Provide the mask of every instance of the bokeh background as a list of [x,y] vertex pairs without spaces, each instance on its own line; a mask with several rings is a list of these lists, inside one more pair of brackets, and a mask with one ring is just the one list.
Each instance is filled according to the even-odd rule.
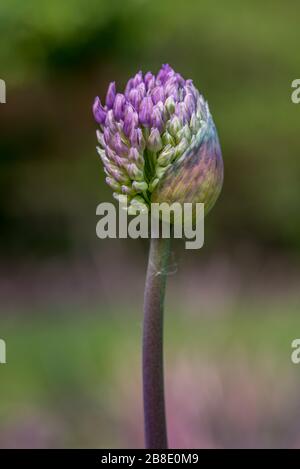
[[186,78],[190,77],[209,102],[221,140],[225,166],[225,180],[222,195],[206,222],[206,240],[204,248],[197,252],[184,250],[183,242],[174,244],[167,292],[165,335],[166,391],[171,448],[300,447],[300,366],[291,364],[291,340],[300,336],[299,292],[300,268],[300,141],[299,137],[300,107],[291,102],[291,81],[299,77],[300,2],[264,1],[90,0],[40,2],[35,0],[2,0],[0,7],[0,77],[7,83],[7,104],[0,104],[0,337],[7,341],[7,365],[0,365],[0,446],[38,448],[143,447],[140,357],[143,285],[147,258],[147,241],[96,239],[96,205],[111,198],[111,191],[105,186],[102,168],[95,151],[95,127],[90,110],[95,95],[104,96],[109,81],[116,80],[120,90],[137,70],[157,72],[162,63],[168,62]]

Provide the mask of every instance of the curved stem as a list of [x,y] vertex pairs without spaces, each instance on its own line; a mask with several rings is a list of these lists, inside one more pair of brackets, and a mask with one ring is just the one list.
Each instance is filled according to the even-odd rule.
[[144,405],[145,445],[147,449],[168,449],[167,437],[164,396],[163,355],[163,314],[166,278],[170,249],[170,239],[159,238],[161,239],[151,239],[144,299],[143,354],[143,383]]

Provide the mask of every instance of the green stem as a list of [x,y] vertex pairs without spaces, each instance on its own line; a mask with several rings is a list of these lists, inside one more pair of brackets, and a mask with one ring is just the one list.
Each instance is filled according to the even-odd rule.
[[164,387],[163,362],[163,314],[165,291],[166,278],[170,252],[170,239],[161,239],[151,239],[144,300],[143,354],[143,381],[144,403],[145,445],[147,449],[168,449],[165,410]]

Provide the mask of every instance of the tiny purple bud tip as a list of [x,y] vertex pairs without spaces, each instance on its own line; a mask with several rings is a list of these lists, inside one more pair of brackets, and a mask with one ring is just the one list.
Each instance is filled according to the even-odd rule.
[[189,117],[189,119],[195,110],[195,101],[194,97],[191,93],[187,93],[184,99],[184,101],[187,111]]
[[125,98],[123,94],[118,93],[115,98],[114,105],[113,107],[115,119],[118,121],[122,119],[123,119],[124,114]]
[[140,106],[140,110],[139,114],[140,122],[146,127],[150,127],[151,125],[152,112],[153,108],[153,103],[151,97],[144,97],[142,101]]
[[131,80],[130,78],[126,85],[124,94],[127,99],[129,99],[129,94],[131,90],[132,90],[134,86],[133,81],[134,81],[131,77]]
[[129,160],[131,161],[138,162],[140,157],[138,150],[134,147],[132,147],[129,152]]
[[140,95],[137,89],[132,89],[129,94],[129,100],[135,109],[136,110],[138,110],[141,99]]
[[156,86],[152,91],[151,95],[154,104],[157,104],[159,101],[164,102],[165,98],[164,90],[162,86]]
[[123,130],[126,136],[129,137],[132,131],[138,124],[138,116],[131,105],[128,105],[125,110],[125,113]]
[[116,87],[115,82],[111,82],[108,88],[107,94],[106,97],[106,105],[108,109],[111,109],[113,107],[116,95]]
[[144,81],[147,88],[147,90],[151,90],[155,85],[155,77],[151,72],[147,72],[144,78]]
[[96,97],[94,101],[93,108],[93,114],[96,121],[96,122],[100,124],[104,124],[106,117],[106,112],[102,105],[100,100],[99,97]]
[[110,131],[108,127],[104,127],[104,140],[106,145],[108,145],[110,143],[111,135]]
[[140,128],[136,128],[138,129],[133,129],[130,135],[130,141],[131,145],[141,151],[143,151],[143,150],[145,146],[145,142],[142,131]]
[[169,98],[169,96],[173,96],[176,102],[179,98],[178,88],[177,84],[171,84],[167,86],[166,87],[166,94]]
[[114,148],[117,154],[121,156],[124,156],[128,154],[128,148],[122,141],[119,133],[116,133],[114,136]]
[[117,128],[114,116],[113,110],[111,108],[107,113],[106,115],[105,126],[109,128],[109,130],[113,133],[117,131]]
[[139,84],[136,89],[137,89],[137,90],[139,94],[141,100],[146,94],[146,87],[144,83],[143,82]]
[[158,106],[154,106],[152,113],[152,126],[156,128],[160,131],[162,130],[164,123],[163,121],[161,112]]
[[142,83],[143,79],[142,71],[139,71],[135,76],[133,79],[133,86],[136,87],[141,83]]
[[164,64],[160,70],[157,75],[157,84],[164,84],[167,79],[169,73],[174,71],[172,69],[168,64]]
[[149,136],[148,143],[148,148],[152,151],[156,152],[162,149],[162,143],[159,130],[156,128],[152,128],[151,132]]
[[184,102],[178,102],[180,103],[176,103],[176,114],[179,118],[182,123],[185,123],[189,118],[189,113],[186,106]]

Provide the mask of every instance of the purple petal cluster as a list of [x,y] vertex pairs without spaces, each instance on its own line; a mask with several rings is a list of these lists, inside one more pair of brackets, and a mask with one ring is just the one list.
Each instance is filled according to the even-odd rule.
[[94,118],[100,127],[97,133],[99,145],[97,149],[103,163],[106,176],[106,181],[113,189],[116,197],[120,200],[126,195],[133,207],[146,207],[151,200],[151,195],[155,188],[168,170],[184,153],[187,149],[194,145],[196,137],[201,129],[210,119],[210,114],[207,105],[193,84],[191,80],[185,80],[168,65],[163,65],[156,76],[149,72],[143,75],[141,71],[128,81],[123,93],[117,91],[114,81],[109,85],[104,103],[97,97],[94,102],[93,107]]

